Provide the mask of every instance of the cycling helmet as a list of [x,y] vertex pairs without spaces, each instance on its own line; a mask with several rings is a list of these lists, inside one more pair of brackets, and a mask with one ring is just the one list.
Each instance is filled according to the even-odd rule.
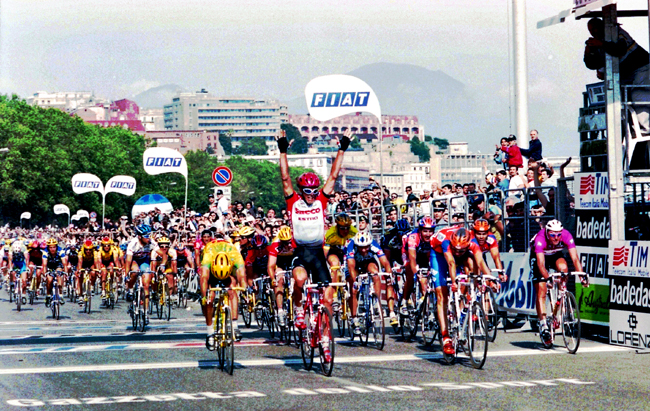
[[58,245],[58,241],[53,237],[52,237],[48,239],[46,243],[46,246],[56,246]]
[[106,236],[102,238],[101,243],[103,245],[110,245],[112,244],[112,240],[108,237]]
[[92,240],[88,239],[84,241],[83,248],[86,249],[92,249],[94,248],[94,244],[93,244]]
[[312,172],[306,172],[299,176],[296,180],[298,187],[303,187],[316,188],[320,186],[320,180],[318,176]]
[[553,219],[546,224],[546,230],[549,231],[561,231],[563,230],[563,226],[561,222],[555,219]]
[[252,236],[255,232],[255,231],[252,227],[246,226],[242,226],[239,231],[240,236],[243,237],[248,237]]
[[426,216],[422,218],[421,218],[418,225],[420,229],[421,228],[435,228],[435,223],[431,217],[430,216]]
[[278,235],[278,239],[281,241],[290,241],[292,238],[292,231],[290,227],[288,226],[284,226],[279,230]]
[[145,224],[141,224],[135,227],[135,231],[136,235],[141,236],[145,236],[150,234],[152,230],[151,227]]
[[410,230],[410,225],[407,219],[403,218],[399,220],[396,223],[395,227],[398,232],[406,232]]
[[255,234],[252,239],[252,245],[256,248],[260,249],[265,247],[269,244],[265,236],[261,234]]
[[470,244],[471,238],[471,233],[464,228],[460,228],[451,235],[450,242],[452,247],[456,250],[464,250],[468,248]]
[[335,218],[335,223],[340,226],[350,227],[352,223],[352,221],[350,217],[345,213],[339,213]]
[[21,244],[17,242],[13,244],[12,248],[12,252],[15,253],[22,253],[22,251]]
[[216,255],[211,265],[211,272],[213,276],[220,280],[225,280],[230,274],[232,270],[232,264],[228,255],[224,252],[220,252],[216,254]]
[[354,241],[355,245],[362,247],[371,245],[372,241],[372,238],[370,234],[366,232],[360,232],[355,236]]
[[157,240],[158,244],[167,244],[169,245],[171,241],[170,240],[168,237],[164,236],[162,236]]
[[474,223],[473,227],[474,231],[481,232],[489,231],[490,229],[490,225],[488,221],[484,219],[480,218],[482,219],[477,219]]

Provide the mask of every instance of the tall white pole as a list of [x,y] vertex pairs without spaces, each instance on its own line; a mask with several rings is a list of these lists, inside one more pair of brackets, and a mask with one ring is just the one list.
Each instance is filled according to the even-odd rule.
[[[384,234],[385,224],[385,211],[383,201],[384,192],[383,175],[383,134],[382,130],[383,124],[383,119],[380,113],[378,132],[380,148],[380,192],[381,214],[381,229],[382,235]],[[370,226],[372,227],[372,222],[370,222]]]
[[184,230],[187,231],[187,218],[186,220],[187,214],[187,204],[188,190],[188,186],[189,174],[186,178],[185,196],[184,213]]
[[513,16],[515,79],[515,101],[516,123],[516,133],[519,147],[528,148],[528,133],[529,129],[528,120],[528,89],[527,66],[527,47],[526,24],[526,9],[525,4],[526,0],[513,0]]
[[105,197],[106,193],[102,193],[102,230],[104,230],[105,210]]

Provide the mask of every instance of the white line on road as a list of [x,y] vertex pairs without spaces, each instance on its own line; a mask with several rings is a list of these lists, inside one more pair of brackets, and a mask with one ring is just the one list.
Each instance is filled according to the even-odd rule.
[[[192,361],[188,362],[148,363],[99,364],[95,365],[30,368],[10,368],[0,369],[0,375],[16,375],[62,373],[98,372],[113,371],[146,370],[213,367],[217,365],[216,361]],[[407,361],[417,361],[437,359],[442,358],[442,354],[438,353],[417,355],[412,354],[336,357],[335,364],[365,363]],[[541,350],[520,349],[516,350],[495,351],[489,353],[489,357],[505,357],[548,355],[568,354],[564,349],[550,350]],[[243,360],[235,363],[242,367],[276,366],[297,365],[302,364],[302,359],[261,359],[257,360]],[[604,345],[603,346],[587,347],[580,350],[580,354],[591,353],[620,352],[630,351],[628,348]]]

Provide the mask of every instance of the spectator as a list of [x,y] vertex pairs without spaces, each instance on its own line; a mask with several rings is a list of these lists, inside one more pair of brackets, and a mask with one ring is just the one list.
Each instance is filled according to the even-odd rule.
[[212,193],[208,195],[209,206],[209,210],[207,211],[217,211],[217,203],[216,203],[214,195]]
[[219,215],[220,215],[224,214],[222,213],[229,210],[229,200],[223,195],[223,191],[219,188],[216,193],[217,205],[217,211]]
[[[508,170],[510,178],[508,190],[522,189],[526,188],[523,178],[518,174],[519,168],[513,165],[509,166]],[[519,198],[522,198],[524,192],[510,192],[509,195],[513,195]]]
[[451,212],[452,216],[456,214],[464,214],[467,206],[467,201],[465,197],[464,198],[463,186],[459,184],[455,184],[456,193],[456,197],[451,199]]
[[415,202],[419,201],[419,199],[412,191],[412,187],[410,186],[406,186],[405,190],[407,195],[407,199],[406,200],[407,203]]
[[505,169],[507,166],[507,153],[505,149],[509,146],[508,137],[503,137],[500,141],[500,146],[497,144],[496,149],[494,156],[494,161]]
[[530,159],[533,159],[539,161],[543,158],[542,153],[542,144],[538,137],[538,131],[534,129],[530,131],[530,140],[528,149],[520,148],[520,151],[522,155]]
[[498,170],[496,174],[497,181],[496,188],[504,192],[509,189],[509,181],[507,172],[504,170]]
[[509,145],[506,147],[501,147],[500,149],[507,154],[507,159],[506,163],[508,167],[515,166],[519,168],[523,167],[523,161],[520,149],[517,145],[517,141],[516,136],[510,135],[508,139]]

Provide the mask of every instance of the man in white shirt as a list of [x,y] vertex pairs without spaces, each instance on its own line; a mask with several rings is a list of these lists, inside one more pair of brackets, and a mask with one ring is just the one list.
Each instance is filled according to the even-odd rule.
[[223,215],[224,212],[228,212],[230,203],[229,199],[224,196],[222,190],[218,189],[216,194],[217,202],[217,212],[219,216]]
[[[509,190],[520,189],[525,188],[524,180],[518,173],[519,168],[515,166],[509,166],[508,170],[510,178],[509,186]],[[520,199],[523,197],[523,192],[512,191],[508,193],[508,196],[514,196]]]

